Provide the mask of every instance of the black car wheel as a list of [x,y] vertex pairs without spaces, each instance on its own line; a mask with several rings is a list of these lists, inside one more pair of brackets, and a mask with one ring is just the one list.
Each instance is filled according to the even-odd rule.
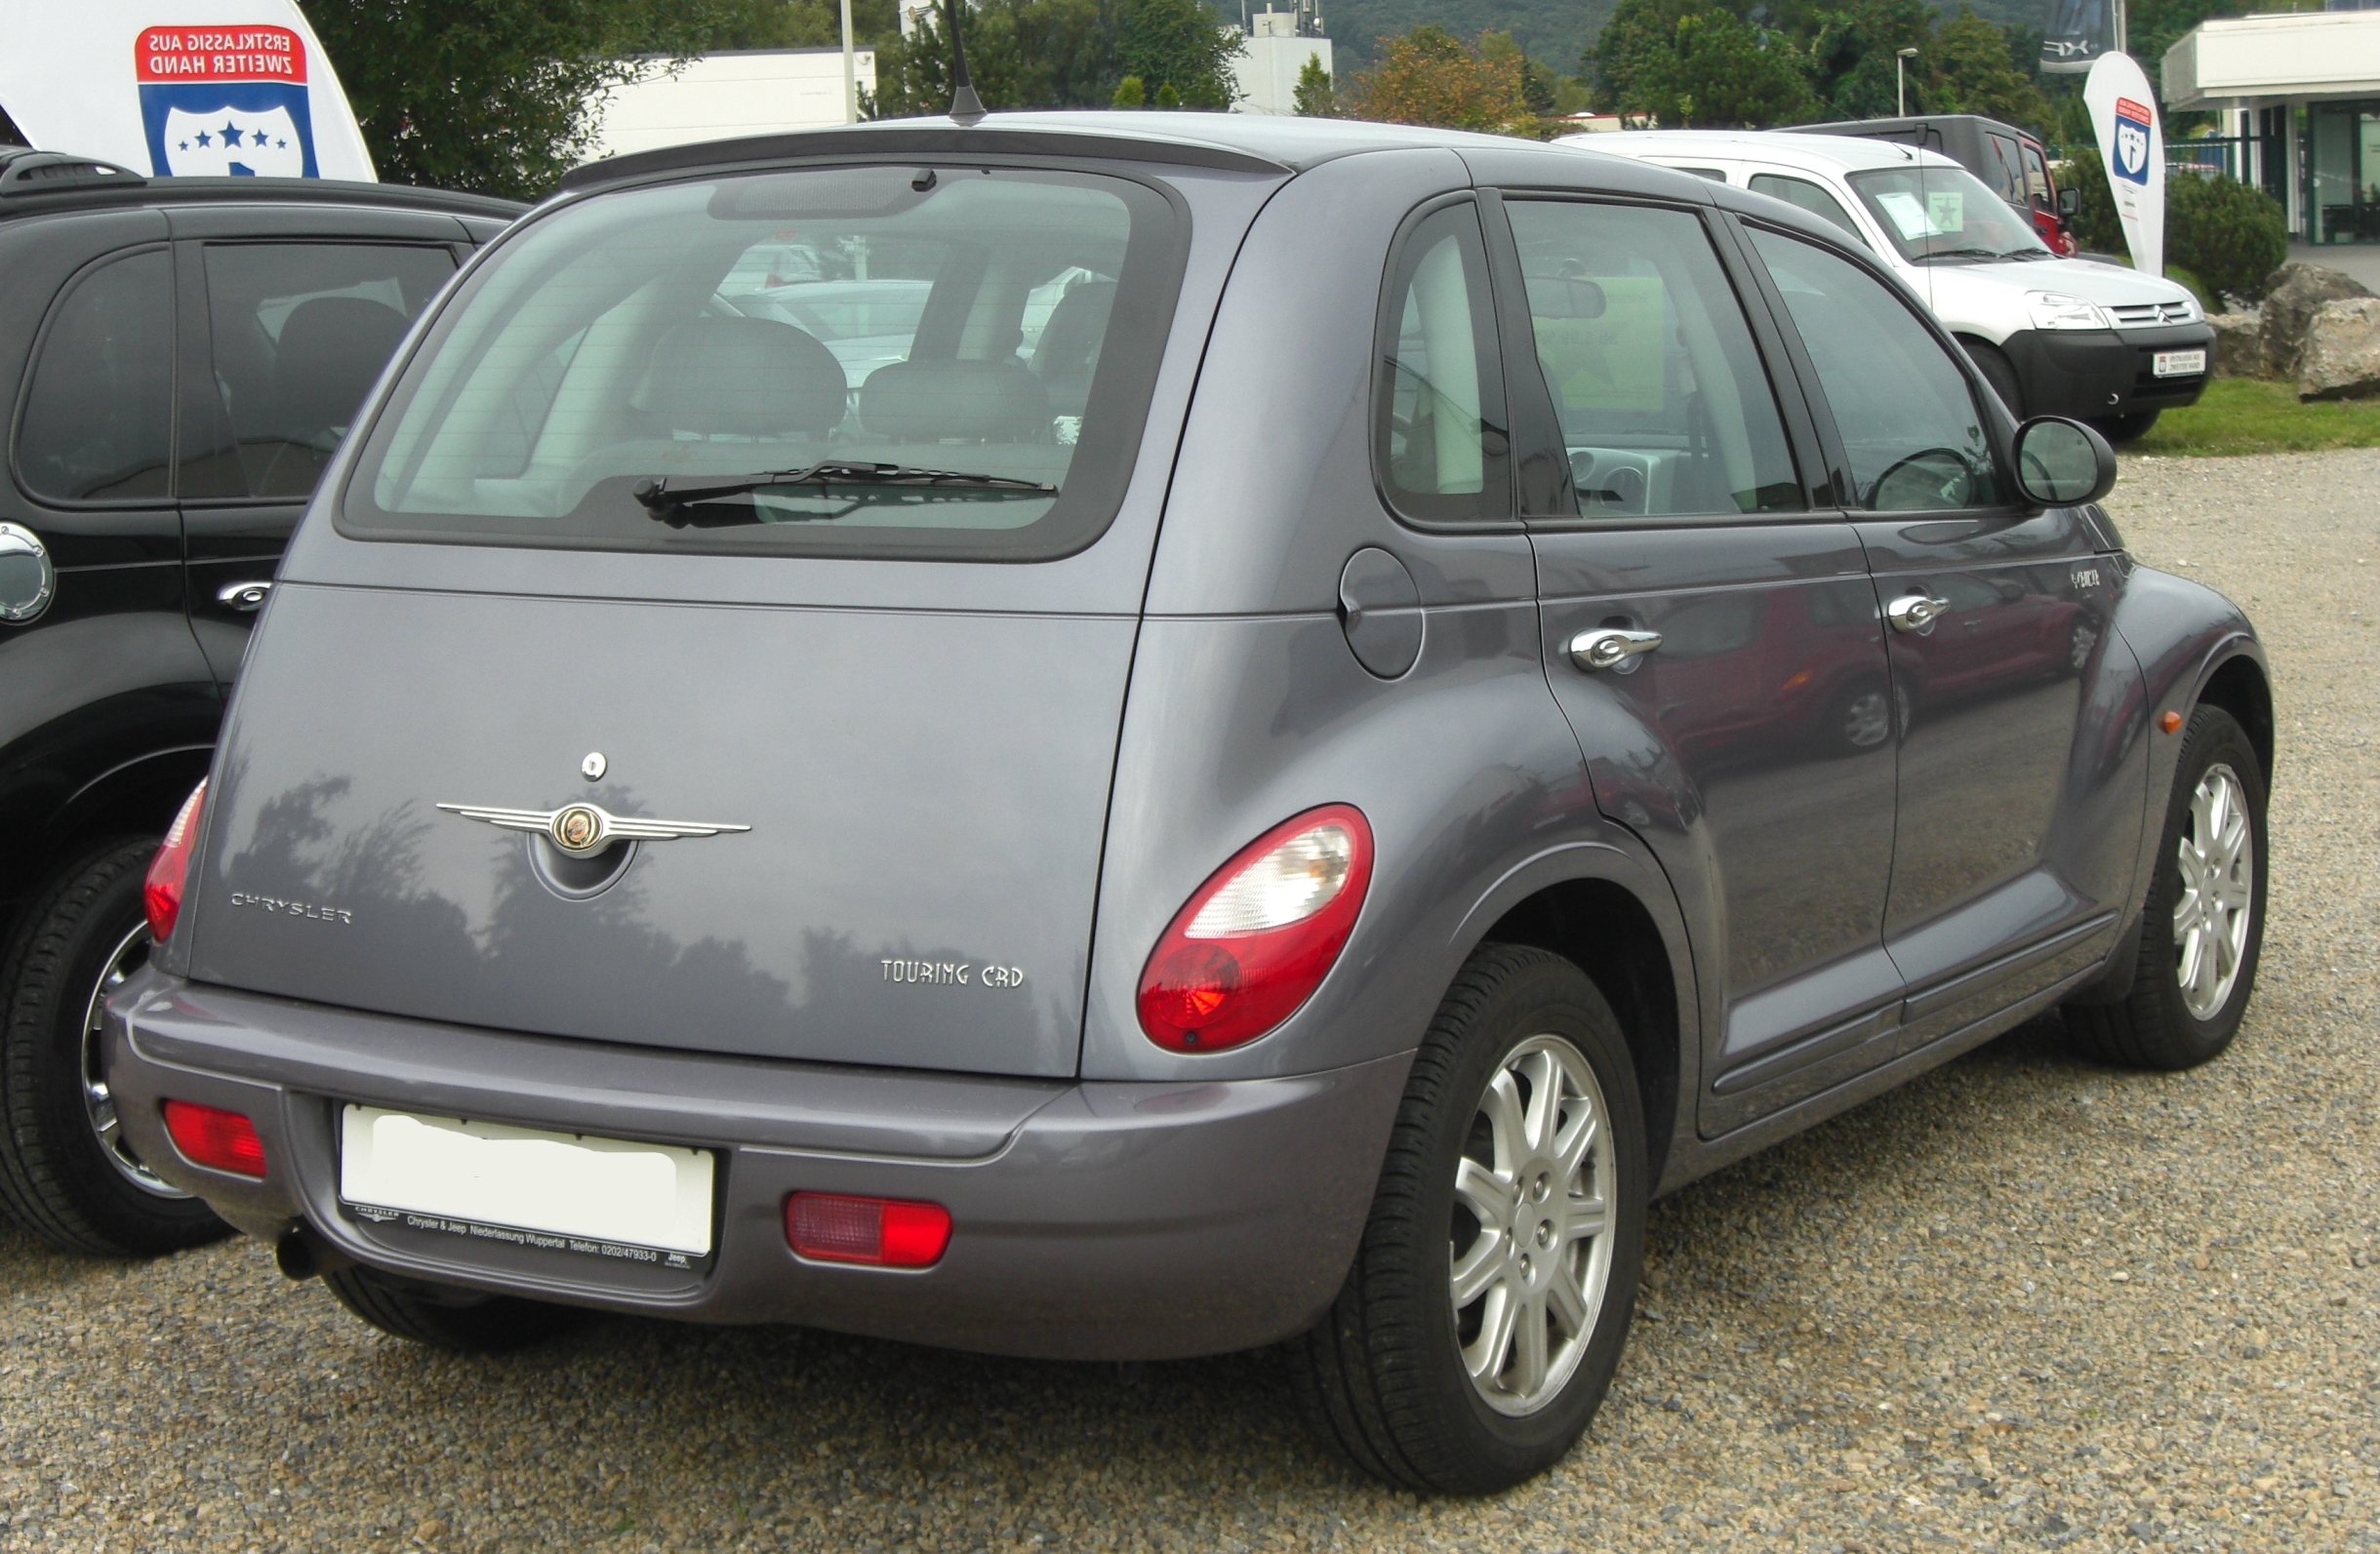
[[2210,1060],[2232,1043],[2250,998],[2260,955],[2265,900],[2264,852],[2266,793],[2261,763],[2241,727],[2222,708],[2201,706],[2189,723],[2138,934],[2130,952],[2137,957],[2129,994],[2117,1003],[2067,1008],[2067,1028],[2088,1050],[2107,1060],[2145,1068],[2183,1069]]
[[1960,341],[1981,374],[1992,386],[2008,410],[2012,418],[2021,422],[2025,418],[2023,391],[2017,373],[2006,354],[1997,347],[1982,341],[1962,338]]
[[2092,419],[2090,423],[2104,434],[2112,444],[2121,444],[2144,437],[2156,424],[2161,412],[2158,410],[2147,410]]
[[1829,743],[1841,752],[1852,754],[1873,750],[1893,737],[1896,689],[1881,680],[1856,684],[1837,696],[1823,725]]
[[145,963],[150,946],[141,892],[155,838],[117,840],[69,863],[35,900],[0,970],[0,1201],[30,1229],[68,1250],[109,1255],[151,1255],[206,1243],[230,1232],[207,1206],[154,1175],[125,1142],[101,1063],[101,1016],[106,995]]
[[398,1338],[446,1351],[499,1354],[567,1333],[585,1318],[584,1310],[510,1296],[493,1295],[387,1275],[357,1264],[323,1273],[324,1284],[349,1312],[380,1331]]
[[1592,981],[1571,962],[1538,948],[1488,944],[1472,957],[1445,998],[1414,1061],[1365,1234],[1344,1287],[1327,1317],[1291,1349],[1300,1402],[1327,1443],[1358,1467],[1391,1484],[1425,1493],[1491,1494],[1540,1473],[1568,1452],[1598,1408],[1626,1341],[1641,1261],[1648,1173],[1636,1079],[1618,1022]]

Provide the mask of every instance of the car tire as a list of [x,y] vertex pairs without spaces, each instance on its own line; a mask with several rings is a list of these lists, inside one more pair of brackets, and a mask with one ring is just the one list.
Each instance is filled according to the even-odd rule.
[[1890,742],[1894,735],[1894,720],[1902,699],[1897,687],[1882,679],[1856,683],[1837,695],[1829,708],[1823,730],[1828,747],[1840,755],[1854,755],[1869,752]]
[[2018,375],[2007,355],[1998,347],[1980,340],[1961,338],[1960,341],[1978,370],[1997,394],[2015,420],[2022,422],[2025,418],[2024,394]]
[[587,1314],[581,1309],[510,1296],[493,1295],[400,1278],[356,1264],[324,1272],[323,1281],[343,1306],[365,1323],[393,1337],[451,1352],[490,1354],[515,1350],[563,1334],[580,1325]]
[[2092,419],[2090,423],[2104,434],[2112,444],[2119,445],[2142,438],[2153,428],[2161,414],[2160,410],[2147,410]]
[[2231,1045],[2252,993],[2260,953],[2266,903],[2266,792],[2261,763],[2239,723],[2220,707],[2200,706],[2191,718],[2159,839],[2152,883],[2129,953],[2136,957],[2131,986],[2123,999],[2104,1005],[2067,1007],[2066,1027],[2085,1050],[2107,1061],[2140,1068],[2179,1070],[2206,1062]]
[[[1648,1186],[1644,1131],[1634,1065],[1616,1018],[1592,981],[1570,961],[1538,948],[1490,943],[1472,955],[1446,995],[1414,1059],[1368,1222],[1343,1289],[1323,1320],[1290,1347],[1292,1379],[1302,1407],[1326,1444],[1351,1464],[1391,1485],[1424,1493],[1487,1494],[1523,1482],[1561,1458],[1598,1409],[1626,1340],[1640,1272]],[[1472,1205],[1491,1198],[1508,1206],[1504,1225]],[[1505,1310],[1517,1310],[1508,1337],[1491,1327]],[[1541,1112],[1524,1102],[1551,1093],[1560,1103]],[[1575,1171],[1565,1168],[1557,1149],[1577,1150]]]
[[212,1242],[231,1231],[204,1203],[151,1175],[124,1143],[101,1068],[99,1007],[110,988],[145,963],[148,946],[142,885],[158,840],[149,836],[116,839],[75,857],[36,896],[0,967],[0,1203],[31,1231],[68,1251],[114,1256],[155,1255]]

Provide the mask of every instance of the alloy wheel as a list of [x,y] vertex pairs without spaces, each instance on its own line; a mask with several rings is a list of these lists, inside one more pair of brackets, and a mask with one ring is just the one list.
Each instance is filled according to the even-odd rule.
[[1530,1415],[1556,1398],[1584,1357],[1609,1285],[1612,1252],[1610,1189],[1615,1179],[1615,1149],[1601,1088],[1580,1051],[1559,1035],[1540,1034],[1515,1045],[1499,1065],[1479,1096],[1464,1152],[1457,1161],[1450,1245],[1450,1290],[1462,1363],[1475,1390],[1491,1409],[1509,1415]]
[[151,947],[150,932],[144,924],[132,930],[111,951],[95,983],[84,1013],[80,1056],[81,1091],[86,1115],[104,1159],[119,1175],[145,1193],[164,1199],[186,1199],[191,1195],[165,1182],[140,1161],[123,1136],[113,1096],[103,1070],[105,1002],[110,995],[147,962]]
[[2248,940],[2254,899],[2254,833],[2243,784],[2230,766],[2218,762],[2204,770],[2192,795],[2188,819],[2176,843],[2181,889],[2174,910],[2175,974],[2186,1008],[2197,1020],[2210,1020],[2224,1008],[2238,979]]

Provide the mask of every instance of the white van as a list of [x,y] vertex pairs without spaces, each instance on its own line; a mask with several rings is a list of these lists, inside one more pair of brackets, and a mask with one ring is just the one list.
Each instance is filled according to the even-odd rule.
[[2057,258],[2003,201],[1957,163],[1941,153],[1884,141],[1793,133],[1733,131],[1648,131],[1575,136],[1558,142],[1645,160],[1785,200],[1844,228],[1916,290],[1967,349],[2016,416],[2062,415],[2089,420],[2117,442],[2143,435],[2162,409],[2195,403],[2208,379],[2213,332],[2189,291],[2174,282],[2100,261]]

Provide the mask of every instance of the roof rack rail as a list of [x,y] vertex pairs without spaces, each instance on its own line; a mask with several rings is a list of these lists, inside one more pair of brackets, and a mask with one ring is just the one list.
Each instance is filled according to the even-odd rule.
[[100,186],[136,186],[147,183],[147,178],[114,164],[61,152],[0,148],[0,198]]

